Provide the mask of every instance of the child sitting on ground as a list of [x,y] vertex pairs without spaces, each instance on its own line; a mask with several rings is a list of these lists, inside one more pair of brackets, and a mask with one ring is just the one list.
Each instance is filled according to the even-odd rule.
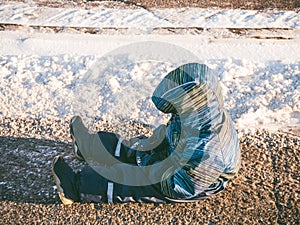
[[52,171],[60,199],[65,204],[70,204],[74,202],[118,203],[131,202],[150,202],[161,203],[197,201],[218,193],[224,189],[227,182],[235,176],[239,168],[240,162],[240,152],[237,134],[230,117],[223,107],[223,100],[219,81],[210,71],[206,65],[195,63],[183,65],[167,74],[155,90],[152,97],[152,101],[159,110],[172,115],[167,125],[162,125],[155,129],[152,136],[148,138],[142,136],[128,140],[123,140],[118,134],[100,131],[94,134],[89,133],[80,117],[76,116],[71,120],[70,127],[71,136],[73,140],[74,152],[78,159],[87,161],[89,165],[79,172],[75,173],[64,161],[62,157],[58,156],[54,158]]

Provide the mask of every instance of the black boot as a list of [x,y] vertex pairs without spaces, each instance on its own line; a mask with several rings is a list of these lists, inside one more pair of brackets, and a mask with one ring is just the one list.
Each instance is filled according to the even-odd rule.
[[58,194],[61,200],[64,205],[69,205],[80,200],[78,192],[76,185],[76,173],[69,166],[64,160],[62,156],[57,156],[53,159],[52,166],[52,171],[55,183],[56,183],[57,189]]

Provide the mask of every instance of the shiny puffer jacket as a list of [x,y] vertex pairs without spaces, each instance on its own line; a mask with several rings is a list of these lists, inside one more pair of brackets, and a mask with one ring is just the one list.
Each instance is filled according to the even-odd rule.
[[237,133],[229,115],[223,107],[223,101],[220,84],[216,76],[210,73],[209,69],[206,65],[195,63],[189,63],[181,66],[168,74],[157,87],[152,96],[152,100],[156,107],[161,111],[172,115],[170,120],[166,126],[160,126],[149,139],[142,140],[138,143],[149,149],[157,142],[163,142],[157,149],[147,152],[138,152],[136,155],[138,165],[143,166],[151,164],[170,156],[174,162],[174,166],[170,166],[163,174],[161,181],[161,190],[164,195],[171,199],[195,199],[208,189],[214,184],[222,182],[225,183],[230,179],[234,177],[238,170],[240,165],[240,153]]

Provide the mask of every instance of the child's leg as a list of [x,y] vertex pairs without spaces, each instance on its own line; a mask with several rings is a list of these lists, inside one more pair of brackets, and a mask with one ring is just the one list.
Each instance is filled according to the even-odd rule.
[[167,201],[164,197],[159,191],[159,184],[156,184],[144,186],[129,186],[109,181],[105,178],[96,172],[90,167],[85,167],[78,176],[78,190],[80,197],[81,202],[109,203],[117,203],[134,202],[157,203],[166,203]]
[[[224,189],[226,182],[219,182],[212,185],[203,193],[195,198],[183,200],[169,199],[164,196],[161,191],[160,183],[136,186],[131,186],[120,183],[113,182],[107,179],[88,166],[76,174],[65,162],[61,156],[58,156],[53,159],[52,170],[53,174],[59,196],[63,203],[67,205],[76,202],[114,203],[136,202],[153,203],[159,203],[182,202],[197,201],[200,199],[208,197],[219,192]],[[112,168],[98,167],[98,171],[109,170]],[[147,176],[135,176],[138,179],[147,179]],[[119,175],[118,170],[114,170],[116,174],[111,174],[117,176],[122,175],[122,171]],[[134,174],[131,176],[134,178]]]
[[75,152],[76,155],[79,155],[79,158],[83,158],[87,161],[92,161],[98,164],[107,164],[112,161],[111,157],[116,158],[122,162],[129,163],[135,163],[135,153],[130,150],[130,141],[122,140],[120,136],[114,133],[101,131],[97,133],[91,134],[88,130],[84,125],[80,117],[77,116],[72,119],[70,125],[70,130],[72,138],[74,143],[74,147],[77,148]]

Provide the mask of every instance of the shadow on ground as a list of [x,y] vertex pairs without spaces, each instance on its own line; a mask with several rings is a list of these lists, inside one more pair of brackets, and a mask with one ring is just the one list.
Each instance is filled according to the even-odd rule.
[[69,159],[71,156],[72,148],[71,144],[59,141],[45,140],[30,138],[0,137],[0,149],[1,153],[0,164],[0,174],[1,200],[7,200],[15,202],[40,203],[53,203],[58,200],[55,191],[51,171],[51,165],[53,157],[59,154],[63,155]]

